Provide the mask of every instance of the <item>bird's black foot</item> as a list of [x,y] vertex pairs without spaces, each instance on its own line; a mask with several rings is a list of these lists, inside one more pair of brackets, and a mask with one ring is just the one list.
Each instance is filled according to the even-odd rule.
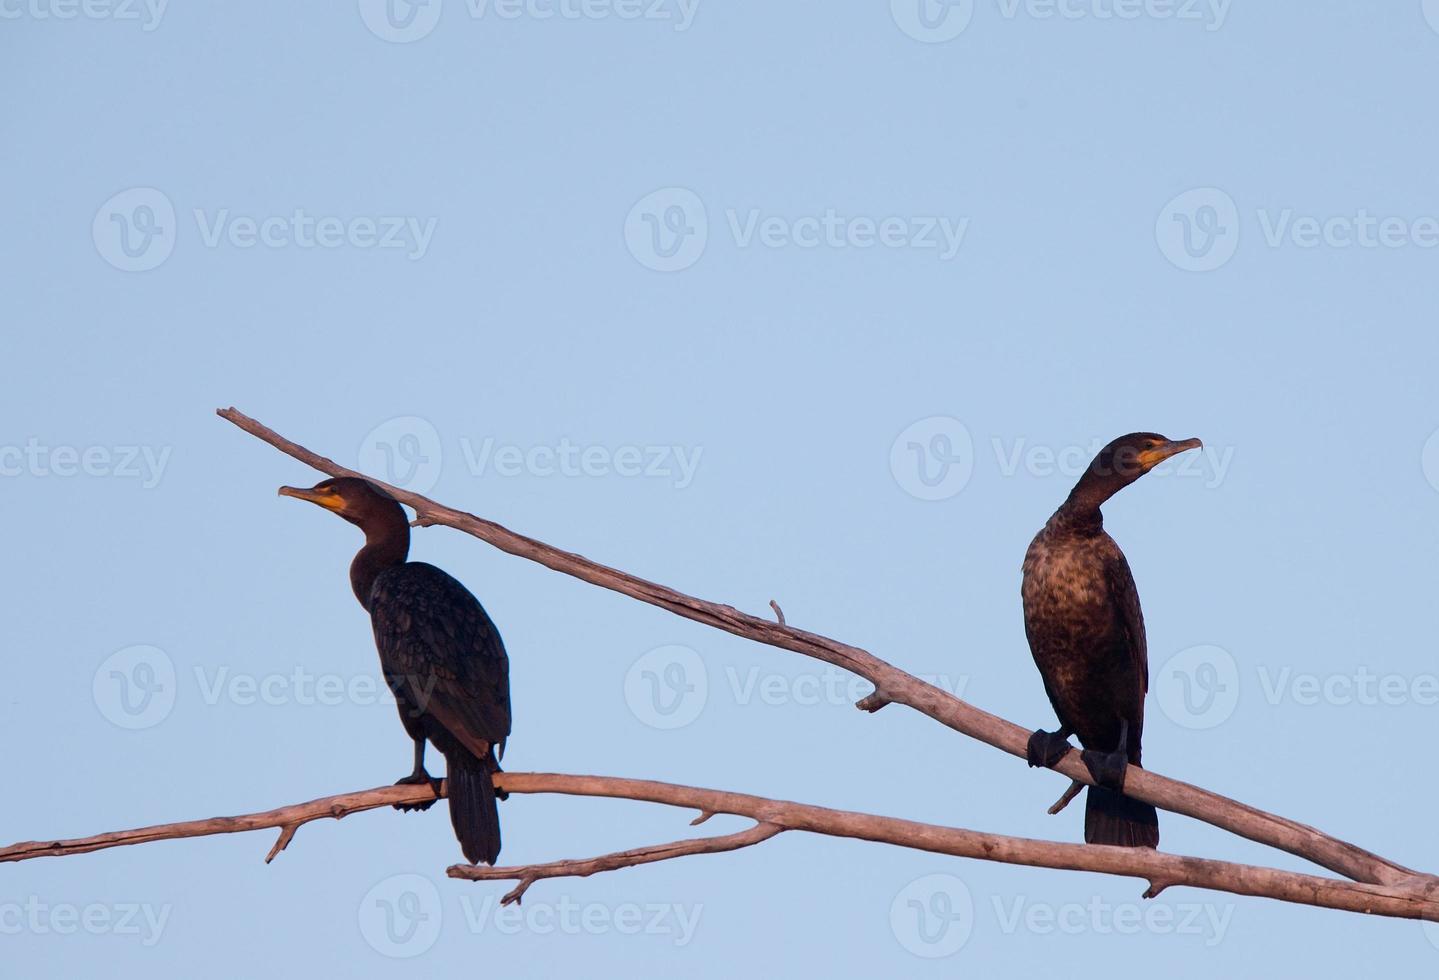
[[1027,760],[1030,767],[1052,768],[1072,747],[1067,740],[1068,732],[1064,729],[1054,732],[1038,730],[1032,733],[1027,744]]
[[436,799],[415,803],[398,803],[393,805],[394,809],[406,812],[416,812],[428,810],[437,800],[441,791],[441,781],[430,776],[427,771],[422,769],[396,781],[395,785],[429,785],[434,793]]
[[1081,754],[1081,758],[1097,785],[1122,793],[1124,786],[1128,763],[1127,753],[1122,748],[1108,753],[1085,749]]

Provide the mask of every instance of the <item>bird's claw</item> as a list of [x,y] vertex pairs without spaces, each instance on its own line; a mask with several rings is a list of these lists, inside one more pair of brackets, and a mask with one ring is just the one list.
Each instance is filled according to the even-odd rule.
[[1128,763],[1127,754],[1121,750],[1106,753],[1092,750],[1086,750],[1081,753],[1081,758],[1098,786],[1123,793]]
[[1064,732],[1049,732],[1038,730],[1032,733],[1028,741],[1026,754],[1028,765],[1032,767],[1052,768],[1072,748]]
[[396,781],[395,785],[429,785],[435,795],[435,799],[414,803],[398,803],[392,805],[394,809],[406,812],[422,812],[431,808],[439,797],[441,786],[440,780],[433,778],[427,772],[422,771],[411,774]]

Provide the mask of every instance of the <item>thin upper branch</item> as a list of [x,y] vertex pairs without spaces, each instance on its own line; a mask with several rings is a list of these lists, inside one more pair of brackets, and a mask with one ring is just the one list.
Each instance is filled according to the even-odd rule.
[[[713,627],[829,663],[868,679],[877,690],[861,704],[873,711],[887,703],[903,703],[960,732],[1024,759],[1029,730],[978,708],[852,645],[744,613],[728,605],[705,601],[550,546],[479,517],[444,505],[342,466],[291,441],[231,407],[216,412],[240,428],[310,466],[332,476],[358,476],[382,486],[416,512],[418,526],[442,524],[470,534],[506,552]],[[1124,785],[1127,794],[1161,808],[1198,819],[1254,841],[1281,849],[1359,882],[1386,884],[1433,879],[1306,825],[1261,810],[1149,770],[1129,766]],[[1089,785],[1093,778],[1073,750],[1052,768],[1077,781]]]
[[[731,850],[757,843],[783,831],[800,831],[888,844],[945,855],[1014,864],[1133,877],[1147,881],[1147,897],[1177,884],[1353,912],[1439,921],[1439,883],[1382,885],[1337,880],[1279,870],[1168,854],[1145,849],[1048,842],[923,823],[730,792],[658,782],[609,777],[536,773],[499,773],[493,779],[507,793],[544,793],[632,800],[752,818],[757,825],[739,834],[636,849],[593,859],[493,869],[460,865],[449,870],[452,877],[519,879],[519,894],[540,878],[593,873],[692,854]],[[253,814],[152,826],[73,840],[23,843],[0,849],[0,862],[67,855],[147,842],[274,828],[286,835],[302,824],[399,803],[419,803],[436,798],[429,785],[402,785],[349,793]]]

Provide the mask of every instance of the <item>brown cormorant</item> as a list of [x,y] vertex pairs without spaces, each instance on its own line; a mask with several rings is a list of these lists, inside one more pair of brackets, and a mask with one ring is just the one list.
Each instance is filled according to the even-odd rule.
[[1086,750],[1081,755],[1097,784],[1088,789],[1084,835],[1087,843],[1158,847],[1158,816],[1153,806],[1122,794],[1127,763],[1140,766],[1144,699],[1149,682],[1145,630],[1137,589],[1123,552],[1104,530],[1100,508],[1109,498],[1171,456],[1203,445],[1199,440],[1173,441],[1154,433],[1133,433],[1114,440],[1097,454],[1065,501],[1031,542],[1024,560],[1022,593],[1026,632],[1031,651],[1061,726],[1057,732],[1035,731],[1028,743],[1030,766],[1052,766],[1070,747],[1066,737],[1075,733]]
[[[407,561],[410,533],[405,513],[396,500],[363,479],[328,479],[309,489],[281,487],[279,494],[311,501],[362,528],[367,540],[350,565],[350,582],[356,598],[370,614],[384,677],[395,697],[403,726],[414,742],[414,770],[397,784],[434,783],[423,765],[427,738],[446,758],[450,817],[464,856],[471,862],[495,863],[501,843],[496,791],[491,781],[511,728],[507,655],[497,629],[477,599],[462,584],[434,565]],[[426,810],[432,802],[396,808]]]

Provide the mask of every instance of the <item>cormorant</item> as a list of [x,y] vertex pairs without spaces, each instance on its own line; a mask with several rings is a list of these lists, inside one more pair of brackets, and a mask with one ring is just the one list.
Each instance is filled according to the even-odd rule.
[[1031,542],[1023,563],[1022,595],[1026,633],[1031,651],[1062,728],[1055,733],[1036,731],[1029,740],[1027,756],[1030,766],[1052,766],[1071,748],[1066,737],[1076,733],[1085,750],[1081,755],[1097,784],[1089,788],[1086,804],[1085,842],[1157,848],[1159,840],[1157,812],[1150,804],[1122,795],[1126,763],[1140,766],[1144,699],[1148,685],[1147,645],[1139,597],[1126,557],[1104,529],[1100,508],[1109,498],[1171,456],[1203,445],[1198,438],[1175,442],[1157,434],[1140,432],[1120,437],[1099,451],[1065,501]]
[[[350,580],[355,596],[370,615],[385,680],[395,696],[403,726],[414,742],[414,770],[396,784],[434,783],[424,766],[425,741],[429,740],[446,757],[450,816],[462,853],[471,862],[495,863],[501,844],[496,793],[492,780],[511,728],[507,654],[498,631],[477,599],[458,581],[434,565],[407,561],[410,533],[405,513],[397,501],[364,479],[342,478],[323,481],[310,489],[281,487],[279,494],[311,501],[362,528],[367,540],[350,565]],[[428,809],[430,802],[398,809]]]

